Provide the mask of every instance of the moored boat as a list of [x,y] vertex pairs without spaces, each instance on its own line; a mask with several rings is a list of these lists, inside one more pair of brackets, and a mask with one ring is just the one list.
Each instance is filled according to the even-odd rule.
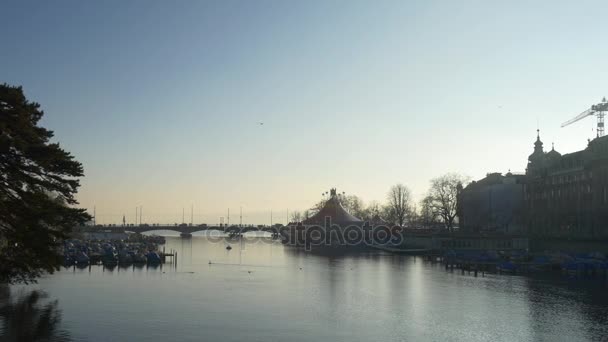
[[498,272],[503,273],[516,273],[517,269],[517,265],[510,261],[506,261],[498,264],[497,267]]
[[82,251],[77,251],[74,257],[76,264],[81,266],[84,265],[88,265],[90,261],[90,259],[86,253]]
[[154,252],[155,251],[150,251],[146,256],[148,264],[160,264],[162,260],[161,259],[158,253]]

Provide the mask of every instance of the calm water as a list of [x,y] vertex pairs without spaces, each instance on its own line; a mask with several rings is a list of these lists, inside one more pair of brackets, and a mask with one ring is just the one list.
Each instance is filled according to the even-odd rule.
[[73,341],[244,341],[584,341],[599,341],[608,339],[608,287],[598,281],[583,282],[558,278],[487,275],[483,277],[446,272],[440,265],[434,265],[419,258],[378,253],[335,256],[311,255],[276,243],[262,243],[255,239],[246,243],[231,242],[232,251],[225,250],[225,242],[213,243],[203,236],[186,239],[167,238],[166,249],[178,250],[178,264],[176,268],[166,265],[161,268],[116,268],[112,271],[98,267],[81,270],[66,269],[40,280],[39,285],[12,287],[11,294],[15,298],[37,288],[48,293],[48,301],[56,301],[61,316],[60,329]]

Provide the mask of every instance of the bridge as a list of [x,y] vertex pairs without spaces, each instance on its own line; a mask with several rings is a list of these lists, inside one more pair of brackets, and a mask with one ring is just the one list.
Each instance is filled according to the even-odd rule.
[[72,231],[77,232],[88,232],[123,233],[127,232],[142,233],[163,230],[172,231],[184,234],[191,234],[195,232],[206,231],[218,231],[230,234],[241,234],[254,231],[259,231],[271,233],[276,233],[280,230],[281,226],[277,225],[273,226],[241,226],[235,225],[231,226],[223,225],[218,226],[192,225],[181,224],[181,225],[142,224],[143,225],[109,225],[81,226],[77,227]]

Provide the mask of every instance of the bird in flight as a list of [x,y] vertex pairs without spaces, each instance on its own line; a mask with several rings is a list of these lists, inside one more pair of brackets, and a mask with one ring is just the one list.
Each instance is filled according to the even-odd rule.
[[257,122],[258,125],[264,125],[264,123],[262,122]]

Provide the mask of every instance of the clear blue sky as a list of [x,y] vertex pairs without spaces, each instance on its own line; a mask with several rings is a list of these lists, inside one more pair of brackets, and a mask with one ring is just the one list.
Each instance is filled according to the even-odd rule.
[[121,222],[123,212],[132,222],[136,206],[143,205],[145,221],[181,222],[182,207],[195,206],[195,221],[213,223],[230,207],[235,214],[242,205],[246,222],[267,223],[270,212],[309,208],[330,186],[368,200],[383,201],[390,185],[401,182],[409,186],[418,200],[423,195],[431,178],[447,172],[459,172],[477,179],[492,171],[523,171],[533,147],[538,122],[546,149],[554,142],[561,153],[584,149],[596,121],[591,117],[563,130],[558,126],[607,95],[608,63],[608,3],[601,1],[472,1],[214,1],[102,1],[3,1],[0,17],[0,81],[24,86],[28,97],[42,104],[46,114],[43,125],[56,131],[56,140],[83,162],[86,173],[79,196],[82,207],[97,207],[99,222]]

